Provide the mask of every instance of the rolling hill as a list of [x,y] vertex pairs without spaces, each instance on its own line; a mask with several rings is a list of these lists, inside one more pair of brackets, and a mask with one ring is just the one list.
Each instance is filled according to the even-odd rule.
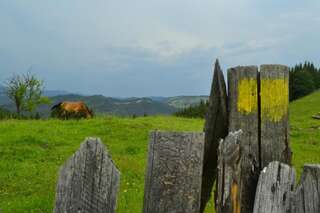
[[[84,101],[95,113],[102,114],[111,114],[125,116],[130,116],[135,115],[140,116],[144,115],[167,114],[171,114],[177,110],[176,108],[162,102],[155,101],[149,98],[133,98],[119,99],[107,97],[100,95],[86,96],[78,95],[74,95],[67,95],[57,96],[51,97],[52,105],[64,101]],[[41,106],[39,109],[40,114],[44,116],[48,116],[50,112],[50,106]]]
[[[166,115],[171,114],[183,108],[187,107],[191,105],[195,105],[199,104],[200,100],[206,100],[209,98],[206,96],[186,96],[166,97],[156,96],[158,97],[126,98],[118,98],[106,97],[102,95],[96,95],[88,96],[76,94],[70,94],[65,91],[45,90],[44,95],[49,97],[52,102],[50,106],[40,106],[38,111],[42,117],[48,117],[50,114],[50,110],[51,106],[57,103],[64,101],[84,101],[89,107],[93,109],[95,113],[102,114],[111,114],[123,116],[130,116],[135,115],[139,116],[146,115],[152,115],[161,114]],[[5,93],[4,87],[0,87],[0,106],[8,110],[12,111],[15,109],[12,103],[8,98]]]

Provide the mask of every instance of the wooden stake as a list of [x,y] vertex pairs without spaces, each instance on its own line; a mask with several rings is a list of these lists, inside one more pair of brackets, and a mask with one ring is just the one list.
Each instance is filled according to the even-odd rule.
[[80,148],[65,164],[61,169],[57,186],[55,207],[54,212],[57,213],[77,213],[82,212],[111,213],[115,212],[118,191],[120,183],[120,173],[113,163],[100,139],[94,138],[87,138],[85,142],[81,144]]
[[291,204],[292,210],[291,208],[291,213],[319,213],[320,211],[320,165],[316,165],[306,164],[304,167],[301,179],[301,183],[300,184],[297,188],[296,192],[292,195]]
[[148,167],[146,171],[144,203],[144,213],[157,213],[178,212],[199,213],[200,209],[201,189],[201,181],[203,165],[204,139],[204,133],[185,133],[153,132],[151,135],[151,139],[149,147]]
[[254,209],[253,213],[286,213],[290,211],[290,196],[294,189],[295,183],[295,170],[289,166],[281,163],[275,160],[262,170],[257,187],[255,200]]
[[[228,70],[228,82],[229,90],[228,100],[229,106],[229,132],[234,132],[240,130],[243,132],[237,139],[241,155],[236,158],[232,158],[234,160],[231,174],[226,174],[226,164],[219,164],[219,175],[218,188],[223,190],[218,192],[217,201],[217,208],[218,212],[252,212],[253,208],[256,185],[258,180],[260,170],[259,167],[259,121],[258,88],[258,68],[254,66],[248,66],[244,67],[237,67]],[[219,158],[223,159],[228,157],[226,153],[220,152]]]
[[261,105],[261,168],[265,167],[272,161],[279,161],[290,165],[291,161],[291,151],[289,145],[289,123],[288,119],[289,103],[289,71],[288,67],[281,65],[262,65],[260,69]]
[[214,68],[214,73],[209,100],[209,105],[205,121],[205,141],[204,164],[202,181],[201,212],[205,210],[206,205],[210,198],[214,182],[216,180],[217,172],[217,153],[219,141],[227,136],[228,132],[228,124],[227,101],[227,95],[225,82],[222,70],[217,59]]

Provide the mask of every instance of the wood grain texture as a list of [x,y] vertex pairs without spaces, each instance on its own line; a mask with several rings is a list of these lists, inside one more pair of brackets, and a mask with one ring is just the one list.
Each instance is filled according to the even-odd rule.
[[289,166],[276,161],[269,163],[269,165],[263,169],[260,175],[258,184],[256,192],[254,208],[254,213],[286,213],[290,211],[290,196],[294,190],[295,182],[295,170]]
[[214,73],[209,100],[209,104],[208,109],[205,120],[205,144],[204,161],[202,183],[201,210],[203,212],[211,196],[213,185],[217,175],[217,152],[220,140],[226,137],[228,133],[228,122],[227,101],[227,97],[226,86],[222,70],[221,69],[218,60],[217,60],[214,67]]
[[87,138],[84,143],[82,143],[80,148],[65,164],[61,169],[57,185],[56,196],[56,200],[54,212],[57,213],[93,213],[91,212],[100,213],[111,213],[115,212],[117,197],[120,181],[120,173],[113,163],[100,139],[94,138]]
[[200,209],[201,189],[201,181],[203,165],[204,139],[204,133],[190,133],[160,132],[156,131],[156,132],[151,133],[151,140],[149,145],[148,166],[146,170],[144,204],[144,213],[181,213],[185,212],[192,213],[199,213]]
[[306,164],[304,167],[300,183],[296,190],[296,192],[292,194],[291,204],[292,210],[291,208],[291,213],[319,213],[320,211],[320,165],[314,165]]
[[229,118],[229,132],[237,131],[241,129],[243,132],[240,139],[245,152],[244,154],[253,154],[252,158],[258,163],[259,157],[258,158],[259,152],[258,142],[259,137],[258,132],[259,132],[258,97],[258,68],[255,66],[248,66],[244,67],[240,67],[232,68],[228,70],[228,82],[229,90],[228,88]]
[[279,161],[291,165],[291,150],[289,146],[289,123],[288,119],[289,97],[289,71],[288,67],[281,65],[262,65],[260,69],[261,111],[261,168],[266,167],[271,161]]
[[[238,162],[234,162],[237,166],[233,172],[233,191],[236,195],[233,196],[237,199],[226,206],[232,206],[233,212],[252,212],[253,210],[255,191],[260,171],[259,164],[259,127],[258,94],[258,68],[255,66],[246,66],[244,67],[236,67],[228,70],[228,85],[229,87],[228,92],[229,115],[229,132],[232,132],[242,130],[242,133],[238,139],[242,156],[238,157]],[[220,212],[229,212],[222,209],[224,209],[221,205]],[[227,180],[219,182],[225,185]],[[221,186],[220,187],[225,188],[225,186]]]
[[[218,160],[218,191],[216,203],[217,212],[233,212],[237,213],[244,212],[253,212],[256,188],[261,169],[267,166],[271,161],[278,161],[289,164],[291,163],[291,151],[289,146],[288,107],[289,100],[288,77],[289,75],[287,66],[277,65],[262,65],[260,74],[258,68],[254,66],[235,67],[228,70],[228,126],[229,136],[220,144]],[[283,206],[277,206],[274,211],[277,212],[276,208],[280,211]],[[241,134],[235,134],[241,129]],[[288,199],[285,204],[288,206]]]
[[225,213],[238,212],[239,206],[238,198],[239,180],[239,172],[241,169],[240,137],[243,135],[242,129],[238,131],[229,133],[229,134],[225,139],[221,141],[218,150],[218,168],[217,187],[216,208],[218,213]]

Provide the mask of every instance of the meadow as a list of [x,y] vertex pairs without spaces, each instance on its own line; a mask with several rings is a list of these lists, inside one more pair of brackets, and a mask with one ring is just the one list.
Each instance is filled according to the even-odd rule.
[[[19,212],[52,212],[54,202],[56,182],[59,168],[79,147],[87,136],[100,137],[108,149],[117,166],[121,172],[121,186],[119,194],[117,211],[122,213],[129,212],[133,213],[141,211],[143,203],[144,183],[144,177],[149,137],[149,132],[153,130],[184,131],[203,131],[204,119],[189,119],[170,116],[151,116],[149,117],[130,118],[110,117],[99,117],[89,120],[69,121],[51,120],[6,120],[0,121],[0,208],[4,213]],[[305,163],[320,163],[320,120],[315,120],[310,117],[320,111],[320,91],[291,103],[290,108],[291,146],[293,150],[293,163],[299,175]],[[213,212],[213,207],[211,202],[205,212]]]

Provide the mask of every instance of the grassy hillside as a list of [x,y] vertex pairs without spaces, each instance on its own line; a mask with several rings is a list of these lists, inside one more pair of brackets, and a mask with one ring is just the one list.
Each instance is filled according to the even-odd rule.
[[315,92],[315,93],[293,102],[290,105],[290,117],[291,137],[290,137],[293,150],[293,164],[300,175],[302,168],[305,163],[320,163],[320,120],[316,120],[311,118],[316,113],[320,112],[320,92]]
[[[144,117],[135,119],[111,117],[77,121],[61,121],[57,120],[37,121],[18,121],[14,120],[0,121],[0,208],[5,212],[52,212],[57,174],[60,165],[74,153],[86,136],[93,136],[100,137],[107,146],[114,160],[121,172],[121,187],[118,205],[118,212],[124,213],[128,212],[132,213],[141,212],[143,200],[144,177],[149,131],[154,129],[175,131],[201,131],[203,126],[203,120],[197,119],[188,119],[162,116],[164,117]],[[312,115],[320,111],[320,91],[290,104],[291,139],[293,151],[293,163],[299,174],[304,163],[320,163],[320,121],[311,119]],[[206,212],[213,212],[211,205]]]

